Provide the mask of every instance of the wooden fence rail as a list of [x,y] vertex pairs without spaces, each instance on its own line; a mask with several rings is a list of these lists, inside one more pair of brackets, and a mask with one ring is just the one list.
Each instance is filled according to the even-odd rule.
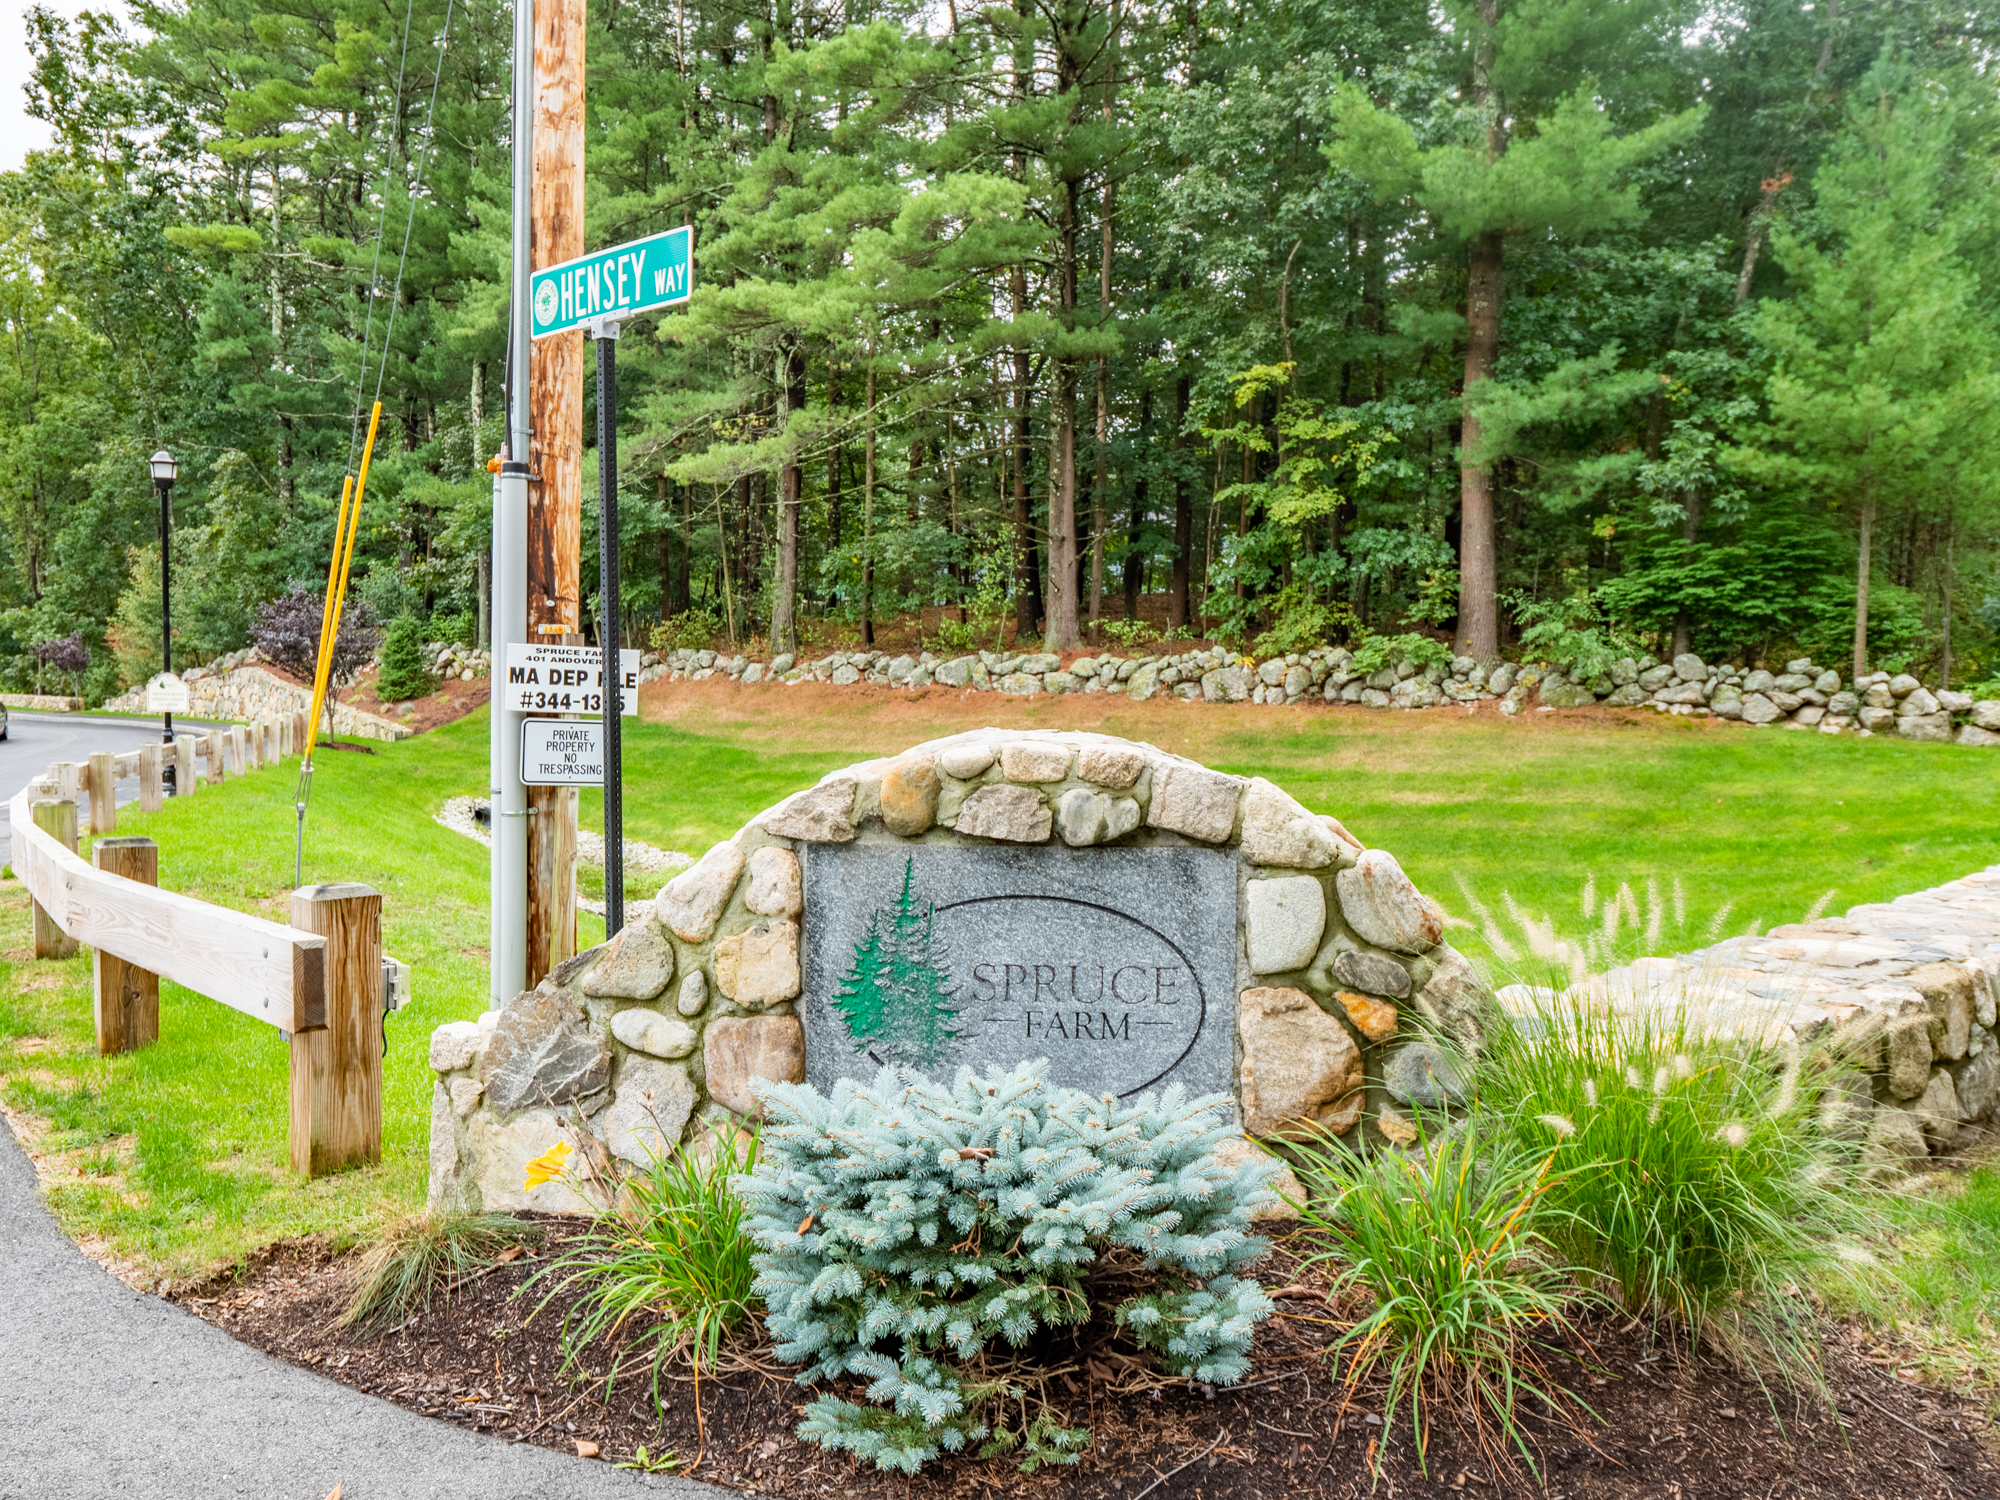
[[[162,770],[171,763],[182,794],[194,792],[204,771],[211,782],[281,762],[307,743],[303,713],[119,754],[95,753],[84,763],[59,763],[9,801],[13,867],[33,899],[36,957],[63,957],[84,945],[94,949],[95,1011],[100,1052],[127,1051],[158,1039],[158,982],[162,978],[272,1025],[291,1037],[290,1136],[293,1167],[309,1177],[380,1157],[382,1034],[386,982],[380,932],[380,895],[354,884],[308,887],[293,894],[290,926],[158,888],[158,851],[150,839],[103,837],[116,829],[115,782],[138,775],[143,810],[163,805]],[[77,853],[79,801],[88,797],[94,864]]]

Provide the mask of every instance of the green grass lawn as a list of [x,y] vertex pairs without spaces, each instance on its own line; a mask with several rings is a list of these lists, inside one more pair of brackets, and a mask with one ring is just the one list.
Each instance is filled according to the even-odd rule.
[[[1110,700],[900,699],[832,690],[667,684],[648,691],[646,722],[626,727],[627,835],[696,854],[784,795],[839,765],[978,724],[1089,728],[1139,739],[1245,774],[1263,774],[1401,858],[1417,882],[1457,914],[1467,910],[1458,875],[1488,904],[1507,894],[1537,914],[1573,913],[1584,882],[1657,884],[1668,909],[1675,879],[1683,884],[1686,930],[1662,933],[1662,947],[1686,947],[1726,901],[1732,929],[1796,919],[1832,890],[1831,910],[1921,887],[2000,860],[2000,759],[1958,748],[1554,714],[1523,722],[1484,717],[1263,711]],[[157,1274],[188,1276],[290,1235],[362,1236],[422,1202],[431,1078],[425,1057],[431,1029],[485,1009],[486,851],[432,821],[442,800],[486,785],[484,714],[404,743],[321,757],[307,844],[307,881],[362,880],[383,891],[386,947],[413,966],[413,1003],[389,1022],[383,1164],[307,1185],[286,1174],[286,1052],[275,1030],[167,985],[158,1047],[100,1060],[91,1041],[88,957],[39,965],[27,957],[27,899],[16,882],[0,888],[0,1099],[41,1131],[54,1208],[68,1229]],[[158,839],[164,885],[282,919],[291,882],[293,764],[210,787],[151,816],[122,811],[119,831]],[[583,821],[601,827],[600,798],[588,794]],[[1478,933],[1463,929],[1454,940],[1478,953]],[[584,917],[583,942],[596,941],[602,926]]]

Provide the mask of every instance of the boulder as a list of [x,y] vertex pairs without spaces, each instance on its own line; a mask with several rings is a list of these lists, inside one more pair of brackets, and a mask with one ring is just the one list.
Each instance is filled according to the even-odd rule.
[[1252,778],[1242,801],[1241,849],[1244,858],[1252,864],[1303,869],[1320,869],[1336,862],[1340,848],[1331,832],[1319,818],[1264,778]]
[[1889,679],[1887,686],[1890,693],[1894,698],[1901,699],[1921,689],[1921,682],[1910,674],[1900,673]]
[[1932,1055],[1930,1036],[1931,1018],[1926,1010],[1896,1017],[1887,1026],[1884,1038],[1887,1067],[1887,1081],[1891,1095],[1900,1100],[1914,1099],[1921,1095],[1928,1084]]
[[1335,998],[1344,1008],[1351,1023],[1372,1043],[1382,1043],[1394,1036],[1399,1028],[1399,1014],[1396,1006],[1368,995],[1347,991],[1336,991]]
[[993,765],[997,757],[996,752],[990,744],[976,743],[950,745],[937,756],[937,763],[945,773],[955,778],[967,780],[977,778]]
[[1467,1053],[1478,1052],[1490,1028],[1498,1022],[1498,1007],[1490,988],[1463,955],[1442,942],[1427,955],[1434,969],[1413,1000],[1417,1009],[1433,1027]]
[[480,1063],[490,1109],[498,1115],[509,1115],[526,1108],[567,1104],[603,1089],[609,1077],[610,1052],[573,1000],[559,992],[538,990],[520,995],[503,1010],[484,1047]]
[[1779,707],[1765,692],[1748,693],[1742,700],[1741,717],[1746,724],[1759,725],[1772,723],[1783,715]]
[[748,861],[749,881],[745,896],[745,906],[752,913],[767,916],[797,917],[802,910],[802,886],[800,865],[796,854],[784,847],[766,846],[752,852]]
[[805,1077],[805,1046],[802,1025],[795,1015],[719,1018],[708,1026],[704,1041],[705,1081],[710,1099],[741,1115],[758,1116],[763,1110],[751,1083],[757,1079],[786,1083],[802,1082]]
[[1893,709],[1885,706],[1870,705],[1859,708],[1856,718],[1861,730],[1872,732],[1884,729],[1896,722]]
[[1403,1046],[1389,1057],[1383,1073],[1384,1086],[1396,1101],[1421,1109],[1442,1107],[1463,1102],[1466,1090],[1459,1067],[1444,1050],[1428,1042],[1416,1042]]
[[956,829],[960,834],[1021,843],[1039,843],[1048,840],[1052,824],[1051,810],[1040,794],[1027,787],[1003,784],[981,786],[966,797],[958,813]]
[[1234,832],[1240,792],[1244,783],[1238,778],[1180,760],[1162,760],[1154,762],[1147,818],[1148,825],[1212,843],[1225,843]]
[[857,783],[852,775],[837,775],[814,787],[796,794],[761,817],[757,825],[772,837],[817,842],[851,842],[857,833],[852,818]]
[[1072,847],[1084,847],[1110,842],[1129,833],[1138,826],[1141,816],[1139,804],[1130,797],[1113,797],[1109,794],[1076,787],[1063,794],[1058,801],[1055,813],[1055,827],[1064,842]]
[[1887,1104],[1877,1107],[1870,1122],[1864,1146],[1864,1159],[1875,1173],[1901,1173],[1928,1156],[1927,1144],[1917,1117],[1911,1110]]
[[1984,747],[2000,746],[2000,732],[1986,730],[1967,723],[1958,730],[1955,743],[1963,746]]
[[1958,1105],[1965,1119],[1974,1121],[1989,1120],[2000,1101],[2000,1046],[1988,1045],[1975,1055],[1949,1066]]
[[1355,989],[1375,995],[1399,999],[1406,997],[1411,991],[1411,979],[1407,967],[1386,955],[1356,950],[1338,953],[1333,965],[1333,973],[1338,980]]
[[643,912],[605,945],[603,957],[585,975],[580,988],[585,996],[650,1001],[665,990],[675,971],[675,951],[651,913]]
[[1967,1054],[1974,1016],[1974,976],[1965,966],[1951,962],[1934,962],[1915,969],[1903,981],[1922,995],[1931,1018],[1929,1037],[1933,1058],[1952,1062]]
[[1952,725],[1948,714],[1939,712],[1924,715],[1904,714],[1897,716],[1896,726],[1899,736],[1913,741],[1948,742],[1952,739]]
[[593,1124],[612,1155],[643,1171],[671,1154],[678,1145],[696,1101],[696,1092],[685,1070],[653,1059],[629,1056],[621,1068],[612,1103]]
[[676,1008],[680,1015],[690,1017],[698,1015],[706,1007],[708,996],[707,980],[703,971],[697,968],[685,976],[677,992]]
[[1149,700],[1158,691],[1162,669],[1157,662],[1148,662],[1135,669],[1126,685],[1126,695],[1130,700],[1141,701]]
[[716,945],[714,963],[717,985],[725,997],[743,1006],[761,1006],[789,1000],[799,995],[801,985],[798,949],[799,926],[790,920],[762,918],[747,931],[724,938]]
[[429,1065],[434,1072],[442,1074],[460,1070],[470,1065],[486,1033],[475,1022],[457,1021],[442,1024],[433,1031],[429,1045]]
[[1114,789],[1129,789],[1135,785],[1145,767],[1145,756],[1140,752],[1119,747],[1085,745],[1078,752],[1076,773],[1079,779]]
[[1937,714],[1942,710],[1939,700],[1927,689],[1920,686],[1903,697],[1898,708],[1899,716],[1927,716]]
[[916,837],[928,830],[936,820],[941,784],[934,758],[928,754],[911,754],[894,761],[884,770],[879,794],[882,822],[889,831],[901,837]]
[[1698,656],[1691,653],[1683,653],[1673,657],[1672,668],[1674,676],[1683,682],[1690,683],[1704,682],[1708,675],[1707,665]]
[[1443,913],[1419,893],[1391,854],[1381,850],[1364,850],[1353,867],[1340,871],[1335,880],[1342,915],[1355,933],[1373,946],[1407,954],[1424,954],[1442,939]]
[[726,906],[746,863],[744,852],[731,841],[714,845],[698,862],[670,880],[655,897],[655,912],[661,922],[684,941],[698,943],[707,940]]
[[1951,1148],[1964,1118],[1951,1076],[1947,1069],[1939,1067],[1932,1071],[1924,1091],[1912,1108],[1923,1136],[1932,1153],[1941,1153]]
[[2000,699],[1990,699],[1975,702],[1970,711],[1972,725],[1983,730],[2000,733]]
[[576,1214],[592,1212],[593,1206],[558,1178],[526,1189],[526,1163],[574,1135],[559,1114],[551,1109],[534,1109],[504,1123],[487,1111],[476,1111],[466,1124],[466,1156],[471,1165],[479,1206],[487,1212],[533,1211]]
[[1022,696],[1040,695],[1044,691],[1041,677],[1022,672],[1001,675],[996,687],[1003,695]]
[[1314,1125],[1340,1135],[1354,1128],[1365,1101],[1362,1053],[1343,1025],[1321,1009],[1308,993],[1292,988],[1255,988],[1244,991],[1239,998],[1238,1027],[1241,1050],[1240,1095],[1245,1132],[1253,1136],[1312,1136]]
[[659,1058],[676,1059],[689,1055],[695,1048],[696,1032],[686,1022],[645,1007],[634,1007],[619,1012],[613,1017],[611,1030],[614,1037],[626,1046]]
[[1253,974],[1285,973],[1306,968],[1318,950],[1326,925],[1325,891],[1319,880],[1308,875],[1265,880],[1252,880],[1246,883],[1246,922],[1249,965]]
[[1001,746],[999,755],[1002,773],[1010,781],[1039,784],[1057,782],[1067,779],[1072,755],[1068,746],[1037,741],[1018,741]]

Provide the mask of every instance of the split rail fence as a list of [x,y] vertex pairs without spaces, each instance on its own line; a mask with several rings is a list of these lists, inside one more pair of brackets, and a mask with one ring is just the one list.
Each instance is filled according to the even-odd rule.
[[[164,978],[279,1029],[290,1046],[289,1147],[292,1168],[310,1177],[380,1158],[383,1028],[403,971],[382,955],[381,895],[366,885],[343,883],[301,888],[292,895],[287,925],[158,888],[158,845],[150,838],[116,837],[116,782],[137,775],[143,811],[163,807],[166,766],[172,763],[178,795],[291,758],[306,747],[307,715],[301,712],[113,754],[56,764],[10,800],[12,867],[33,898],[35,957],[66,957],[84,945],[94,950],[94,1017],[100,1054],[130,1051],[159,1040],[159,981]],[[89,863],[78,854],[82,805],[94,840]]]

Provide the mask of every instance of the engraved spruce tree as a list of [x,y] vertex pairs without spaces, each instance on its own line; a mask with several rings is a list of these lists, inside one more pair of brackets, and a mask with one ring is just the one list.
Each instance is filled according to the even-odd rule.
[[866,937],[856,945],[854,959],[830,1003],[844,1021],[857,1049],[879,1063],[900,1063],[920,1069],[935,1069],[947,1060],[958,1032],[947,950],[933,931],[933,906],[919,903],[914,887],[914,860],[907,860],[902,890],[893,908],[880,908],[871,916]]

